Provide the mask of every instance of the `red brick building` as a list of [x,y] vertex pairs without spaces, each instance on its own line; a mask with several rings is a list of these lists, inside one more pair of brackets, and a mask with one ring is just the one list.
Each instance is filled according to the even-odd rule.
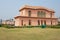
[[23,25],[30,26],[28,25],[36,26],[44,24],[49,25],[57,25],[58,23],[58,21],[54,14],[55,14],[55,11],[44,7],[38,6],[30,6],[26,5],[22,7],[22,9],[21,7],[19,11],[20,15],[15,17],[15,26],[25,26]]

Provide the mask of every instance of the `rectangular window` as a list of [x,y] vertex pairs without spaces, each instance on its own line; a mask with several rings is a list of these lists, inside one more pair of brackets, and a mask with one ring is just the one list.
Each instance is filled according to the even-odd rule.
[[31,17],[31,11],[28,11],[28,16]]

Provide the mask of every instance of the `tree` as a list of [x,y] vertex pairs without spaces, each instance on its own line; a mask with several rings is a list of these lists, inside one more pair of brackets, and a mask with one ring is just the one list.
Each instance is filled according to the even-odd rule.
[[2,24],[2,19],[0,19],[0,24]]

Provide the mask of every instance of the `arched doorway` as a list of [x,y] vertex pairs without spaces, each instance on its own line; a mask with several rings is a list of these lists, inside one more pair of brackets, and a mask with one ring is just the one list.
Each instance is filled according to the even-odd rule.
[[23,27],[23,20],[21,20],[21,24]]
[[38,20],[38,25],[40,25],[40,20]]
[[46,26],[46,20],[41,20],[41,25],[45,24]]
[[43,25],[43,20],[41,20],[41,25]]
[[44,20],[44,24],[46,25],[46,20]]

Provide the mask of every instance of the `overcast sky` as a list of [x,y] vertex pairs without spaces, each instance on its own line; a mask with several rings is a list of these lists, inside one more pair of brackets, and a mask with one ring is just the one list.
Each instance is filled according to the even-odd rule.
[[8,19],[13,18],[17,15],[19,15],[19,8],[22,6],[28,4],[26,5],[38,6],[42,6],[46,7],[50,9],[52,9],[56,12],[55,15],[57,17],[59,17],[60,15],[60,0],[0,0],[0,19]]

